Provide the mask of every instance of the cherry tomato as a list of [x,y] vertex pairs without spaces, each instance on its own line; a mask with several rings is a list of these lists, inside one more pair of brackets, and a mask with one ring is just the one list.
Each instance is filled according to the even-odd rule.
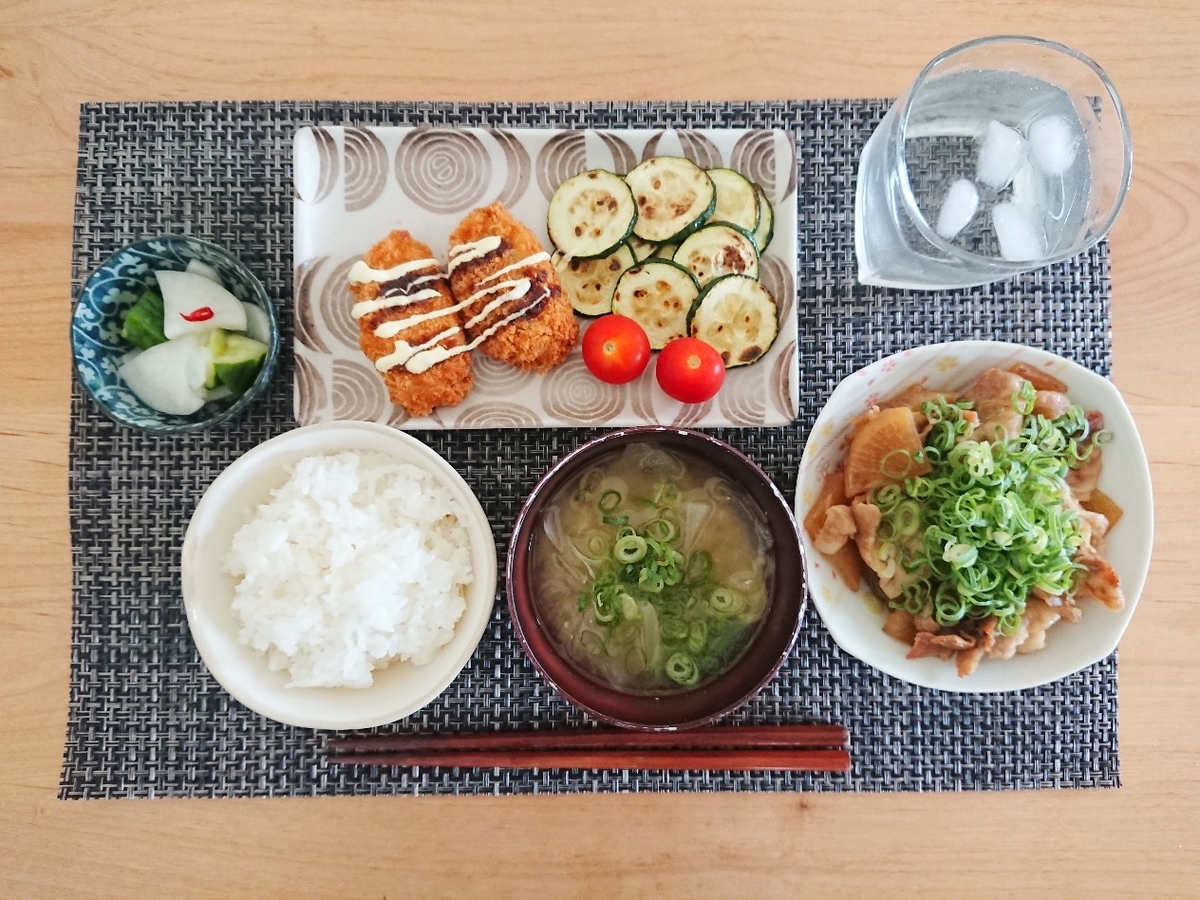
[[724,362],[717,350],[700,339],[692,337],[678,337],[668,342],[659,354],[656,366],[656,375],[659,385],[668,396],[685,403],[695,403],[710,399],[717,393],[723,383],[725,372]]
[[650,343],[644,330],[634,319],[618,314],[609,314],[594,320],[587,329],[582,340],[583,359],[588,369],[599,379],[610,384],[626,383],[638,377],[645,370],[651,355]]

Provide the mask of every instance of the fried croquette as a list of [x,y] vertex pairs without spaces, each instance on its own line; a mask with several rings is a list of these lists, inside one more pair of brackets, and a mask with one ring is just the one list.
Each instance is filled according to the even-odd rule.
[[355,302],[354,312],[360,329],[360,347],[380,370],[391,399],[413,417],[429,415],[436,407],[457,405],[474,387],[471,363],[461,322],[445,273],[430,248],[406,231],[395,231],[373,246],[350,273],[350,290]]
[[460,303],[467,303],[462,317],[469,340],[489,356],[523,370],[543,373],[564,361],[578,339],[579,326],[557,273],[539,239],[500,203],[471,211],[449,235],[451,289]]

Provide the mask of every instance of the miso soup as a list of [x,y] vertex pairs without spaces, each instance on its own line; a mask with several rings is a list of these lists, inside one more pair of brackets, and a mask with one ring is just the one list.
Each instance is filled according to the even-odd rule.
[[762,619],[773,575],[772,538],[762,511],[707,461],[649,444],[633,444],[605,456],[564,487],[548,502],[532,546],[535,605],[558,651],[591,676],[627,693],[660,695],[693,689],[720,675],[736,662],[750,643]]

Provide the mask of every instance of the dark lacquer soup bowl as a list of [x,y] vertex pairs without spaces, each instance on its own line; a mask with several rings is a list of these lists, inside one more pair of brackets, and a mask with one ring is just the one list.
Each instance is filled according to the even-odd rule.
[[538,482],[519,513],[509,545],[506,580],[509,609],[517,635],[535,667],[569,701],[596,719],[613,725],[646,730],[676,730],[709,723],[750,701],[777,673],[797,638],[806,602],[802,550],[794,514],[778,488],[756,464],[729,444],[703,433],[678,428],[649,426],[610,432],[585,443],[555,464]]

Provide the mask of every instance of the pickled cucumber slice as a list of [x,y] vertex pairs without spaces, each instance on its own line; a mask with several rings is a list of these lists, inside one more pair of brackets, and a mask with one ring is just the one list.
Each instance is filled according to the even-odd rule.
[[157,344],[165,342],[167,338],[163,332],[163,300],[160,294],[152,289],[146,289],[134,305],[128,310],[122,324],[121,337],[139,349],[147,349]]
[[223,352],[213,355],[212,364],[217,383],[225,385],[235,394],[244,393],[255,381],[267,355],[268,349],[266,344],[238,333],[225,333]]

